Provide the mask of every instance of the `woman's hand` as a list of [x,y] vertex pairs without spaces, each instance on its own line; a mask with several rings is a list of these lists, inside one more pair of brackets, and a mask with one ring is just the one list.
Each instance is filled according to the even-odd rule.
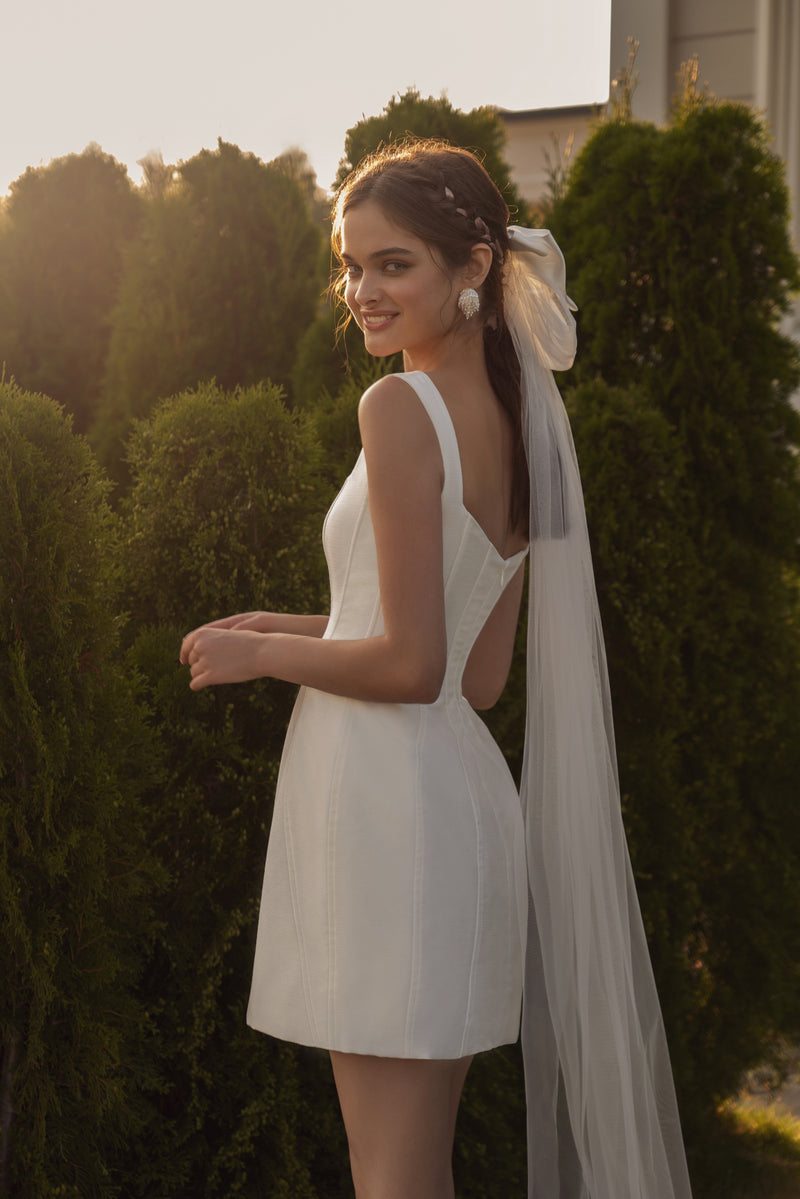
[[[262,677],[265,672],[261,660],[265,639],[261,632],[230,626],[224,621],[202,626],[188,634],[183,640],[180,655],[181,663],[190,667],[191,675],[190,688],[196,691],[210,685],[243,682]],[[232,617],[227,620],[236,620],[240,618]]]

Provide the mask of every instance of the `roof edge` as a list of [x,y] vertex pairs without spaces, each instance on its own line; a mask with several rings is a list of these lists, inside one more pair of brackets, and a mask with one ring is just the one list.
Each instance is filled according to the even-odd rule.
[[553,107],[544,107],[525,110],[511,110],[500,107],[496,108],[497,115],[504,121],[510,123],[534,117],[587,116],[593,115],[597,109],[606,105],[607,99],[588,104]]

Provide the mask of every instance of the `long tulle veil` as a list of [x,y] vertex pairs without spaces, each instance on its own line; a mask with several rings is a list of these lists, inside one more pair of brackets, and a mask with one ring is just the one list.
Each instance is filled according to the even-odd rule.
[[572,304],[567,295],[563,255],[548,231],[512,228],[505,269],[505,315],[522,368],[523,426],[531,478],[527,728],[521,791],[526,825],[530,908],[522,1030],[528,1111],[529,1199],[690,1199],[690,1189],[665,1036],[622,823],[608,678],[579,473],[567,416],[551,371],[571,366],[577,344]]

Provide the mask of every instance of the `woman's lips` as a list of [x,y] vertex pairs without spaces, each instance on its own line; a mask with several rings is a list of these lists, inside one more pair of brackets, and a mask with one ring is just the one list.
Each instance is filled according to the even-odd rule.
[[361,321],[365,331],[376,331],[385,327],[394,319],[397,314],[392,312],[376,313],[369,313],[361,312]]

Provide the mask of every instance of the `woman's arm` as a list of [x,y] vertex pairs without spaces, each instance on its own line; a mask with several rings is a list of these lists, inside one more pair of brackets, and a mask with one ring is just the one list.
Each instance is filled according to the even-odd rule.
[[378,636],[354,640],[323,639],[294,631],[267,632],[250,629],[204,626],[185,637],[180,659],[192,667],[192,688],[269,676],[358,699],[392,702],[433,702],[438,696],[446,665],[446,644],[442,558],[441,488],[444,476],[441,455],[433,426],[412,389],[403,380],[388,376],[366,391],[359,408],[359,421],[367,468],[370,510],[376,544],[384,633]]
[[322,637],[328,625],[329,617],[322,615],[305,615],[259,611],[253,611],[234,615],[207,623],[201,628],[210,628],[248,630],[263,633],[286,633],[299,634],[315,637]]

